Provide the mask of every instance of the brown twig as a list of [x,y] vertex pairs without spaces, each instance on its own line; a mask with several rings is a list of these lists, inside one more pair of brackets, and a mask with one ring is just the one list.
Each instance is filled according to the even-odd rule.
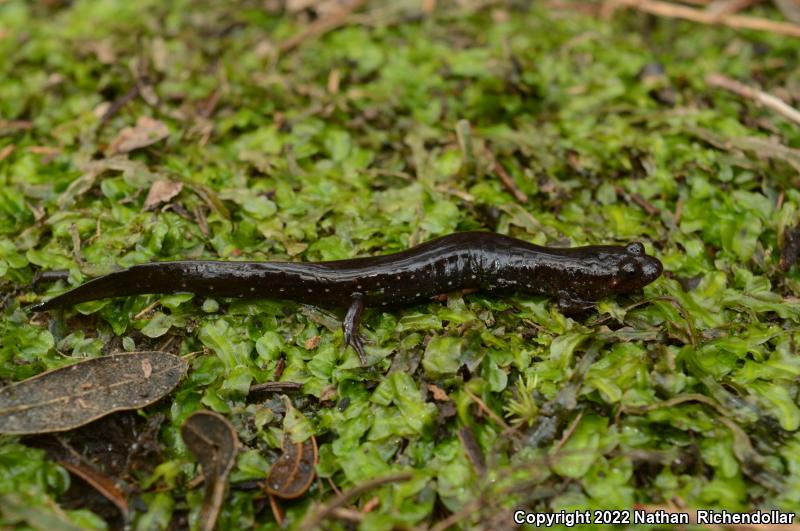
[[617,195],[627,199],[634,203],[644,210],[648,215],[653,216],[660,214],[660,210],[645,199],[639,193],[633,193],[629,194],[620,186],[615,186],[614,188]]
[[287,39],[279,45],[279,50],[283,53],[289,52],[304,42],[310,40],[312,40],[344,24],[348,16],[354,11],[366,3],[366,0],[352,0],[338,10],[325,17],[319,19],[312,23],[299,33]]
[[464,426],[458,430],[458,436],[467,456],[478,475],[482,477],[486,474],[486,462],[481,448],[474,434],[469,426]]
[[676,226],[680,221],[682,217],[683,211],[685,204],[684,196],[682,195],[678,197],[675,208],[673,219]]
[[144,318],[158,306],[161,302],[161,299],[155,301],[143,309],[133,316],[131,320],[140,320]]
[[517,186],[510,174],[506,170],[501,163],[492,157],[494,169],[501,181],[506,188],[515,198],[519,203],[527,203],[529,199],[527,195],[520,189]]
[[97,126],[98,131],[103,128],[105,124],[109,121],[129,102],[138,96],[140,89],[138,83],[133,86],[124,94],[112,103],[109,106],[100,119]]
[[581,410],[578,414],[573,421],[569,426],[551,452],[551,456],[554,457],[558,455],[558,454],[574,432],[583,416],[583,412]]
[[575,12],[591,16],[597,16],[601,10],[601,4],[588,3],[584,1],[556,0],[547,0],[540,4],[549,9]]
[[271,510],[275,519],[279,526],[283,527],[284,519],[284,513],[277,500],[272,494],[268,493],[268,497]]
[[717,17],[727,16],[740,11],[745,8],[760,0],[714,0],[706,6],[706,11]]
[[714,25],[718,24],[737,29],[748,29],[764,31],[796,37],[800,37],[800,26],[794,24],[755,17],[733,14],[720,16],[715,13],[672,3],[655,0],[607,0],[603,7],[602,14],[608,18],[617,7],[627,7],[658,16],[683,19],[704,24]]
[[370,490],[386,484],[408,481],[413,477],[411,473],[407,472],[389,475],[373,479],[360,484],[348,490],[337,496],[329,503],[321,507],[313,513],[301,524],[300,529],[314,530],[319,528],[319,524],[328,517],[332,515],[333,511],[349,501]]
[[795,109],[779,98],[773,95],[757,89],[748,86],[736,80],[730,78],[723,75],[714,73],[707,76],[705,81],[711,86],[724,89],[734,93],[744,98],[753,100],[759,104],[772,110],[798,125],[800,125],[800,111]]
[[302,388],[302,383],[287,381],[285,382],[269,382],[251,385],[249,389],[249,393],[264,392],[270,392],[293,391],[298,390]]
[[338,507],[331,511],[331,516],[338,519],[349,522],[355,523],[359,523],[365,519],[365,515],[360,512],[350,509]]
[[462,155],[463,162],[462,169],[462,173],[467,174],[473,173],[478,168],[475,162],[474,145],[471,126],[468,120],[462,119],[456,123],[455,129],[457,141]]
[[469,396],[471,400],[477,404],[479,408],[498,424],[507,432],[515,432],[516,430],[510,426],[498,415],[487,406],[480,398],[464,386],[463,391]]

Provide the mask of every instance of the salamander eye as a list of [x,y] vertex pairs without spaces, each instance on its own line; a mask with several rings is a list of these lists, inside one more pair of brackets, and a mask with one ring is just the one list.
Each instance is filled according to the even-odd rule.
[[632,242],[625,247],[626,251],[630,254],[638,256],[644,255],[645,251],[643,244],[639,242]]

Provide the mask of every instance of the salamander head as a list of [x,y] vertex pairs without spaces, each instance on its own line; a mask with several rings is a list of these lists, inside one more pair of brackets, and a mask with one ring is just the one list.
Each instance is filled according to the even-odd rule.
[[639,242],[634,242],[627,245],[619,256],[615,273],[612,277],[612,292],[617,293],[627,293],[635,291],[649,284],[659,277],[663,271],[663,266],[657,258],[645,254],[644,246]]

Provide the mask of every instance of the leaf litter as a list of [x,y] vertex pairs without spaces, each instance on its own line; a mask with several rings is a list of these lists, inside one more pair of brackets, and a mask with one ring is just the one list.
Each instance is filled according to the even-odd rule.
[[307,491],[315,477],[315,471],[318,457],[316,439],[312,436],[301,442],[293,442],[287,433],[283,438],[283,452],[270,470],[266,480],[266,490],[271,494],[284,499],[292,499],[300,497]]
[[108,355],[91,359],[50,371],[0,389],[0,433],[13,434],[31,434],[71,430],[116,411],[141,408],[160,400],[176,387],[185,374],[186,364],[180,357],[162,352],[150,351]]
[[239,450],[239,442],[235,429],[226,418],[212,411],[198,411],[187,418],[181,427],[181,435],[185,444],[203,467],[204,498],[199,517],[200,530],[209,531],[215,528],[224,499],[228,483],[228,477],[236,462],[236,457]]
[[[798,129],[775,113],[785,107],[708,85],[708,74],[720,74],[795,106],[797,42],[760,32],[713,29],[620,13],[608,21],[522,2],[429,2],[395,6],[349,3],[350,13],[297,2],[290,15],[278,3],[221,5],[190,12],[166,4],[60,3],[38,6],[10,0],[0,6],[1,62],[0,207],[0,289],[4,290],[0,331],[1,377],[13,382],[119,344],[130,350],[155,347],[163,334],[191,366],[171,398],[142,412],[167,418],[154,432],[158,466],[129,475],[100,467],[108,477],[123,477],[142,493],[131,506],[133,525],[140,528],[180,527],[206,503],[185,475],[190,459],[180,441],[180,426],[198,409],[211,408],[231,422],[243,446],[229,477],[232,485],[262,485],[284,453],[284,436],[317,442],[316,481],[301,497],[281,503],[283,524],[378,527],[499,527],[512,506],[544,511],[652,506],[796,509],[798,502],[798,338],[800,279],[792,244],[798,219]],[[367,371],[342,346],[337,317],[290,303],[149,295],[80,306],[47,323],[30,321],[18,307],[113,267],[177,259],[324,260],[394,251],[449,231],[496,230],[546,246],[642,241],[665,262],[667,273],[640,296],[600,301],[597,319],[569,319],[543,299],[462,294],[410,308],[367,312],[364,326],[374,363]],[[23,522],[45,515],[95,528],[109,524],[104,513],[68,501],[63,469],[27,442],[9,436],[0,443],[0,493],[31,492]],[[262,489],[236,489],[220,508],[218,522],[278,529]],[[143,208],[157,180],[184,183],[165,208]],[[38,271],[68,270],[70,276],[38,290],[24,288]],[[85,51],[86,37],[114,53],[110,54]],[[145,122],[145,135],[134,134],[143,115],[166,126]],[[292,390],[292,406],[271,393]]]
[[124,154],[156,143],[168,137],[169,135],[169,129],[165,123],[147,116],[142,116],[138,118],[135,126],[123,128],[107,148],[106,153],[109,156]]

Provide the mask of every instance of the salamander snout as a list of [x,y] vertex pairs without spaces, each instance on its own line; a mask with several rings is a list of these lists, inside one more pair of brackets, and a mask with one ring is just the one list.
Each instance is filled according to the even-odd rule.
[[661,275],[663,271],[663,265],[657,258],[645,255],[640,258],[640,263],[642,274],[643,285],[651,283]]
[[620,266],[620,271],[622,278],[621,282],[623,289],[632,290],[640,288],[652,282],[660,276],[663,271],[663,266],[657,258],[646,255],[643,244],[639,242],[634,242],[627,245],[625,249],[627,256]]

